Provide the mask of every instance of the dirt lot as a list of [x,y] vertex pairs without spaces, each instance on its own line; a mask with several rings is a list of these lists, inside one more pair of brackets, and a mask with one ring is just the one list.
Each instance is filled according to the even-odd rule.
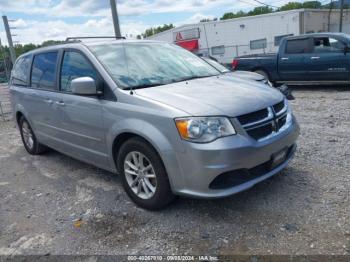
[[298,150],[295,158],[286,170],[274,177],[245,192],[226,199],[211,201],[180,199],[168,208],[159,212],[151,212],[135,207],[123,191],[120,179],[115,175],[93,167],[52,151],[45,155],[33,157],[26,153],[21,143],[19,135],[12,122],[0,122],[0,254],[179,254],[350,254],[350,88],[345,88],[298,88],[295,92],[294,110],[302,128]]

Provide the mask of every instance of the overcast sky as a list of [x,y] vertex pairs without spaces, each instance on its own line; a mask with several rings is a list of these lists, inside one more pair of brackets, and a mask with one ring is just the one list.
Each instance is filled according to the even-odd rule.
[[[0,0],[0,9],[1,15],[7,15],[9,19],[13,20],[10,25],[17,28],[12,31],[16,35],[13,40],[22,43],[40,43],[46,40],[62,40],[69,36],[113,35],[113,29],[110,11],[109,0]],[[242,10],[249,10],[259,5],[253,0],[136,0],[117,0],[118,10],[120,17],[122,35],[124,34],[135,36],[143,32],[147,28],[164,24],[165,23],[173,23],[176,25],[198,22],[201,18],[210,18],[219,17],[226,12]],[[290,1],[287,0],[261,0],[261,1],[275,6],[280,6]],[[0,36],[3,43],[7,44],[2,21],[0,22]]]

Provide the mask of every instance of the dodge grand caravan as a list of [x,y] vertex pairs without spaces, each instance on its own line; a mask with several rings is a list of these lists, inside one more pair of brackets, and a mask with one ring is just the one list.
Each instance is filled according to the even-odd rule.
[[124,188],[131,199],[142,208],[159,209],[170,203],[178,195],[202,198],[216,198],[228,196],[247,189],[279,172],[288,164],[295,152],[299,128],[288,102],[279,91],[268,88],[261,88],[262,84],[255,81],[245,81],[235,82],[233,78],[224,77],[214,68],[191,53],[175,45],[152,41],[110,40],[81,41],[76,39],[63,44],[34,50],[19,57],[14,67],[10,81],[13,109],[25,149],[32,155],[44,153],[48,147],[101,168],[121,175]]

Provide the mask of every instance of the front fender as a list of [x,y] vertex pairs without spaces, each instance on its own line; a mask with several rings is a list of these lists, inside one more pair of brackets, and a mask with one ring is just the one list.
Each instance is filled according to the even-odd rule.
[[150,123],[140,119],[125,119],[121,121],[114,124],[110,129],[107,136],[107,143],[109,146],[109,152],[112,156],[113,152],[113,144],[116,138],[120,135],[124,133],[131,133],[142,137],[150,143],[157,151],[159,153],[166,151],[172,150],[172,147],[168,140],[161,131],[151,124]]
[[[166,126],[164,131],[161,130],[151,123],[140,119],[132,118],[128,118],[114,124],[111,127],[108,133],[106,141],[108,146],[109,153],[110,159],[110,164],[114,170],[117,170],[116,164],[114,160],[113,144],[117,142],[118,136],[119,136],[125,133],[130,133],[142,137],[152,145],[158,153],[162,160],[164,164],[167,171],[170,182],[172,188],[177,186],[177,185],[181,180],[178,176],[178,174],[172,174],[171,170],[182,168],[178,164],[176,157],[175,151],[180,151],[184,149],[180,147],[173,146],[170,140],[173,139],[178,139],[177,131],[170,134],[169,130]],[[167,134],[170,138],[165,135],[165,130],[167,130]],[[166,167],[171,167],[170,170]],[[177,179],[174,179],[176,175]]]

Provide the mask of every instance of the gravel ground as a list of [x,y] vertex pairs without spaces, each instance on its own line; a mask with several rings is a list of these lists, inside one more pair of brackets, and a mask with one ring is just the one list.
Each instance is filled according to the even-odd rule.
[[283,172],[245,192],[225,199],[212,201],[179,199],[167,209],[157,212],[146,211],[136,207],[124,193],[118,176],[85,164],[53,151],[43,156],[31,156],[26,153],[21,143],[19,134],[12,122],[0,122],[0,254],[154,254],[219,254],[223,255],[238,254],[339,254],[350,254],[350,102],[350,88],[297,88],[295,92],[294,111],[302,128],[296,157]]

